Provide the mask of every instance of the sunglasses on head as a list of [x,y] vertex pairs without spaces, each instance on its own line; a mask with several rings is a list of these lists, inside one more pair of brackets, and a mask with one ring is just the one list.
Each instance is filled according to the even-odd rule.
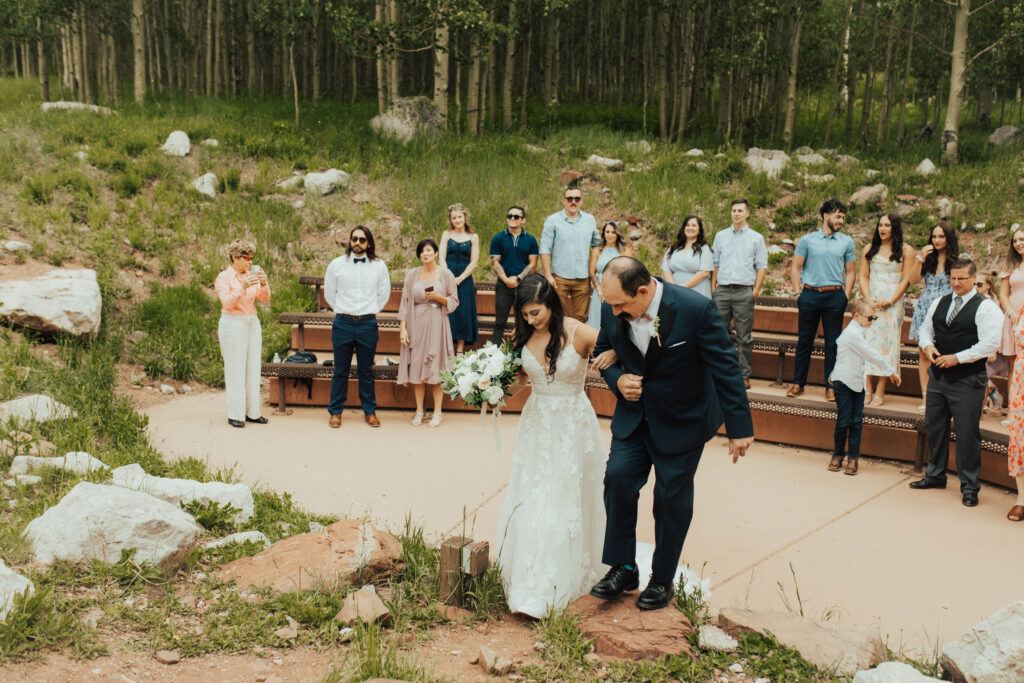
[[583,197],[579,196],[568,196],[564,198],[568,202],[572,203],[577,202],[581,202]]
[[518,214],[508,213],[506,217],[508,219],[520,219],[524,218],[524,216]]
[[350,238],[350,241],[354,243],[364,243],[368,242],[367,238],[362,236],[354,236]]

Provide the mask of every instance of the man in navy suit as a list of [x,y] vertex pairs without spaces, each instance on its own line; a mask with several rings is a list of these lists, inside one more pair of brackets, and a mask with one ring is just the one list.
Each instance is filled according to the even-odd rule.
[[609,600],[640,586],[635,554],[638,498],[653,465],[656,478],[654,492],[655,547],[650,582],[637,601],[638,608],[648,610],[663,608],[671,601],[676,570],[693,511],[693,479],[705,443],[716,434],[724,419],[733,463],[743,456],[753,441],[753,427],[741,370],[728,333],[714,301],[685,288],[654,279],[639,260],[621,256],[609,262],[602,279],[602,320],[595,355],[613,348],[619,360],[601,373],[618,400],[611,424],[613,437],[603,485],[607,521],[602,561],[613,568],[590,590],[593,596]]

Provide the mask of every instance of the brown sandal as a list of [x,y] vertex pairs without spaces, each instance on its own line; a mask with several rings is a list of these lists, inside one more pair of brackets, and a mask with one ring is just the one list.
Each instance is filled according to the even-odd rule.
[[1007,515],[1007,519],[1011,521],[1018,522],[1024,520],[1024,506],[1020,505],[1015,505],[1010,510]]

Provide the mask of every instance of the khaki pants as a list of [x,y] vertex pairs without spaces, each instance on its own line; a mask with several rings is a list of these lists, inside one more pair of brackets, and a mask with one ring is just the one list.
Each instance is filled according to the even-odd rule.
[[566,310],[566,315],[585,323],[588,318],[591,294],[590,278],[574,279],[567,279],[554,275],[556,289],[561,297]]

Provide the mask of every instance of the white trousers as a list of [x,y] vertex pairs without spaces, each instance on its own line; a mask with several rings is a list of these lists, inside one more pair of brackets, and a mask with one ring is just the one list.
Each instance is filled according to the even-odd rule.
[[257,315],[244,316],[222,315],[218,326],[218,337],[224,362],[224,370],[227,404],[227,414],[229,419],[243,421],[247,416],[254,419],[260,418],[260,381],[262,353],[262,331]]

